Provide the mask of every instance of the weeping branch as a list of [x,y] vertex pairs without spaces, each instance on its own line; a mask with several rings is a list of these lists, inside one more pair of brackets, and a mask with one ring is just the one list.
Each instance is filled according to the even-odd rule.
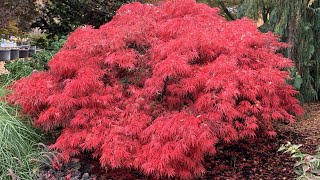
[[220,5],[227,16],[232,20],[236,20],[236,19],[230,12],[226,7],[223,1],[222,0],[218,0],[219,5]]
[[268,19],[269,10],[265,5],[264,0],[261,0],[262,12],[263,22],[265,23]]
[[[236,19],[230,12],[226,7],[224,1],[222,0],[218,0],[218,2],[225,14],[232,20],[236,20]],[[214,0],[209,0],[207,1],[208,3],[211,7],[215,7],[216,3],[215,5]]]

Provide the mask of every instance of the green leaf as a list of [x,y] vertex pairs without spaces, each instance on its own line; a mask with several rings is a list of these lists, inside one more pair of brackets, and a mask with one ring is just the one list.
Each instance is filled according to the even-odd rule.
[[281,145],[281,147],[277,150],[279,151],[283,151],[287,148],[283,145]]
[[320,169],[315,169],[311,170],[312,173],[318,175],[320,175]]
[[310,170],[310,167],[305,165],[302,167],[303,173],[305,173]]
[[295,170],[294,172],[299,175],[303,174],[302,170]]
[[299,166],[305,163],[304,160],[300,160],[302,161],[299,161],[294,164],[294,168],[295,167]]
[[298,153],[294,154],[290,157],[297,158],[304,158],[305,156],[305,155],[301,153]]

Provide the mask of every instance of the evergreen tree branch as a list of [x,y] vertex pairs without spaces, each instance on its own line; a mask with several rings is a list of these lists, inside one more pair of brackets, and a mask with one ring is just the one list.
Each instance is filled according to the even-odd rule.
[[261,0],[262,8],[262,13],[263,21],[264,23],[268,20],[267,17],[268,19],[268,14],[269,12],[265,5],[264,1],[262,0]]
[[226,7],[223,1],[222,0],[218,0],[219,5],[220,5],[227,16],[232,20],[236,20],[236,19],[230,12]]

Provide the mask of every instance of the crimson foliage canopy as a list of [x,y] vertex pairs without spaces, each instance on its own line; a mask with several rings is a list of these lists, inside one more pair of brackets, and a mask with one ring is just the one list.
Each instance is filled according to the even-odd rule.
[[299,115],[303,113],[296,96],[297,92],[285,82],[289,77],[288,68],[292,67],[292,62],[276,52],[287,46],[277,41],[277,37],[270,33],[264,34],[259,32],[253,22],[247,19],[228,21],[218,15],[218,9],[190,0],[175,0],[156,5],[134,3],[123,6],[118,10],[113,20],[97,29],[86,27],[79,28],[71,34],[64,46],[49,63],[49,71],[33,73],[30,77],[19,80],[11,87],[13,91],[9,97],[10,102],[20,105],[25,113],[33,117],[35,125],[49,131],[62,126],[62,133],[52,147],[60,150],[67,161],[74,155],[84,152],[91,152],[94,157],[99,158],[101,165],[105,167],[134,167],[149,175],[189,178],[203,174],[205,170],[202,164],[204,154],[214,154],[216,144],[255,136],[264,133],[275,136],[271,122],[275,120],[294,120],[294,114]]

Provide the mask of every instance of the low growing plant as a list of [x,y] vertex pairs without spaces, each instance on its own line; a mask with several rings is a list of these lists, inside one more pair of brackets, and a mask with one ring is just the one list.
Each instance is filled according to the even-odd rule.
[[[16,107],[8,106],[5,102],[1,100],[0,103],[0,179],[8,180],[15,179],[20,179],[31,180],[35,178],[39,170],[40,164],[32,160],[38,159],[41,154],[40,150],[37,146],[37,144],[41,138],[39,134],[35,130],[25,123],[26,121],[22,119],[18,112]],[[2,86],[0,92],[1,98],[5,91],[5,90]]]
[[23,112],[34,118],[34,124],[48,131],[62,127],[62,133],[51,147],[60,150],[66,162],[73,156],[85,152],[98,159],[104,168],[136,168],[149,175],[189,178],[202,175],[205,171],[202,162],[205,154],[215,155],[216,151],[215,147],[216,143],[225,143],[264,134],[274,136],[272,121],[281,120],[294,121],[294,114],[299,115],[304,113],[296,97],[297,91],[285,81],[289,79],[289,70],[293,65],[292,61],[275,52],[288,46],[282,43],[271,33],[264,34],[258,31],[254,22],[247,19],[228,21],[218,15],[218,10],[192,0],[175,0],[156,5],[134,3],[121,6],[113,20],[97,29],[90,27],[81,27],[71,34],[62,49],[49,62],[49,71],[37,72],[26,78],[22,78],[11,86],[12,92],[9,97],[11,103],[21,105]]
[[66,40],[65,38],[61,38],[56,41],[53,41],[48,48],[39,52],[35,54],[30,58],[26,59],[21,59],[14,61],[10,61],[5,64],[5,68],[10,72],[7,74],[1,74],[0,77],[1,82],[0,85],[6,85],[11,83],[12,81],[20,79],[23,77],[29,76],[33,71],[41,71],[49,69],[47,65],[49,60],[53,58],[53,57],[59,50],[65,42]]
[[33,55],[31,61],[32,67],[33,69],[38,71],[47,70],[48,68],[48,61],[52,59],[55,54],[59,51],[65,42],[66,41],[66,37],[63,37],[59,39],[50,43],[50,46],[46,49],[39,52]]
[[45,49],[47,49],[49,46],[49,39],[48,39],[46,34],[42,33],[44,34],[38,34],[30,35],[29,38],[31,42],[30,41],[30,45],[35,46],[38,48]]
[[32,63],[30,60],[24,59],[20,59],[13,62],[8,62],[5,64],[5,68],[7,69],[9,73],[0,75],[3,80],[5,80],[2,82],[10,82],[14,80],[17,80],[23,77],[25,77],[31,74],[33,70]]
[[288,153],[292,155],[291,157],[293,158],[297,158],[298,160],[294,165],[295,173],[299,176],[296,178],[300,180],[307,179],[305,180],[314,179],[320,179],[320,145],[317,150],[316,149],[317,154],[313,155],[302,153],[300,149],[299,148],[303,145],[299,144],[299,145],[292,144],[288,141],[287,144],[281,146],[278,151],[283,151],[284,153]]

